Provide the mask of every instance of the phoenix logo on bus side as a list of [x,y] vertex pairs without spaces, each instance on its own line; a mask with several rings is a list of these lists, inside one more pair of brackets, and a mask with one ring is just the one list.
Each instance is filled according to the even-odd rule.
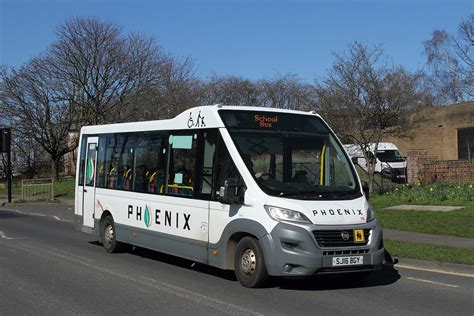
[[145,205],[144,209],[140,206],[128,205],[128,219],[135,217],[136,221],[143,221],[146,227],[149,228],[152,224],[178,228],[185,230],[190,230],[190,226],[189,222],[191,214],[177,212],[167,211],[163,211],[159,209],[154,209],[154,222],[152,219],[152,212],[149,205]]
[[144,220],[145,225],[148,227],[150,227],[151,223],[150,217],[150,213],[148,205],[145,205]]

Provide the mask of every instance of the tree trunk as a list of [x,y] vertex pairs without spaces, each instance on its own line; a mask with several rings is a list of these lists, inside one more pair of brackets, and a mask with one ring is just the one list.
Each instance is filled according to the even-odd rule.
[[59,180],[59,173],[60,157],[52,157],[51,160],[52,173],[52,177],[56,180]]

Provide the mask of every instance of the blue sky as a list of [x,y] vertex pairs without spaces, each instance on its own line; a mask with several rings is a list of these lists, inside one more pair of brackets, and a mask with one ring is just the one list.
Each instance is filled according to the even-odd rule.
[[405,0],[399,1],[377,0],[332,0],[322,1],[284,0],[280,1],[252,0],[178,0],[172,1],[114,0],[0,0],[0,63],[17,67],[43,52],[55,38],[55,28],[69,18],[80,16],[95,16],[122,26],[125,32],[136,32],[148,36],[153,36],[166,51],[177,57],[191,57],[196,64],[198,75],[205,79],[213,74],[224,75],[236,75],[252,79],[270,77],[276,74],[295,73],[305,81],[310,82],[323,75],[333,62],[332,52],[342,50],[350,42],[356,40],[368,45],[381,44],[394,64],[401,64],[412,70],[423,67],[424,61],[422,42],[429,39],[434,29],[445,29],[449,32],[455,32],[459,22],[473,12],[474,1],[454,0]]

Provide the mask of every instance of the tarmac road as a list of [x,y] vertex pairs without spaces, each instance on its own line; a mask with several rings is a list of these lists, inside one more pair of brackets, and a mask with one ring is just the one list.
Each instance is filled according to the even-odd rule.
[[316,277],[303,280],[274,280],[267,289],[250,289],[240,286],[232,272],[228,272],[159,253],[137,248],[127,253],[108,254],[97,241],[95,236],[74,231],[72,221],[53,215],[39,216],[0,209],[0,315],[36,314],[120,314],[203,315],[215,314],[250,315],[256,314],[283,315],[317,314],[334,315],[400,314],[405,315],[472,315],[474,311],[474,280],[473,275],[436,273],[388,266],[373,276],[367,286],[362,286],[337,276]]

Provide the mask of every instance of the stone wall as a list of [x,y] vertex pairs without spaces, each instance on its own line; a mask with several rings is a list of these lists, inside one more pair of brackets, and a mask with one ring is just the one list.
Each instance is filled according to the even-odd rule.
[[424,160],[422,163],[422,169],[420,174],[422,182],[426,183],[439,182],[443,181],[448,182],[459,182],[463,183],[468,182],[473,180],[474,176],[474,171],[472,166],[468,160],[440,161],[437,161]]
[[467,160],[452,160],[448,161],[444,160],[440,160],[432,156],[430,157],[427,150],[413,150],[408,152],[407,157],[407,180],[408,184],[415,185],[419,183],[423,184],[442,181],[449,182],[468,182],[474,180],[474,165]]
[[457,141],[458,135],[458,129],[474,127],[474,101],[465,103],[443,106],[432,107],[424,110],[421,114],[422,118],[418,124],[410,130],[408,130],[402,135],[398,137],[391,137],[383,140],[394,143],[400,150],[403,155],[408,155],[408,151],[419,150],[426,150],[429,157],[435,157],[440,160],[454,160],[459,159],[458,154],[458,145]]
[[413,185],[417,185],[420,178],[419,177],[419,173],[421,170],[422,166],[422,162],[426,160],[428,156],[427,150],[412,150],[407,153],[407,183]]

